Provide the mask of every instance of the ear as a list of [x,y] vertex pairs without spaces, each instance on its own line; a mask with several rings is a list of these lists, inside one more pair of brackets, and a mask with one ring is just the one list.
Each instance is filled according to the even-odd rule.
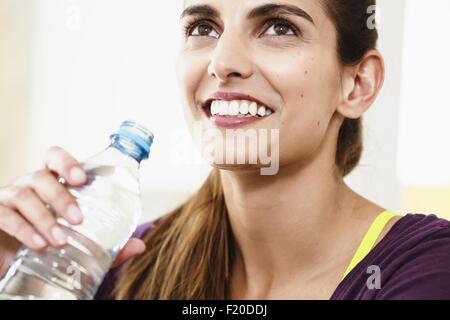
[[345,117],[352,119],[359,119],[368,110],[375,100],[383,86],[385,74],[385,67],[383,58],[377,50],[370,50],[356,66],[345,67],[342,82],[342,93],[341,102],[336,110]]

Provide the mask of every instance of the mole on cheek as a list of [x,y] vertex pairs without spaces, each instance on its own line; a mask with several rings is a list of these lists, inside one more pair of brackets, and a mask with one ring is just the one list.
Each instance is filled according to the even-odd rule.
[[318,121],[317,124],[317,126],[320,126],[320,121]]
[[308,75],[308,70],[305,70],[304,74],[307,75]]

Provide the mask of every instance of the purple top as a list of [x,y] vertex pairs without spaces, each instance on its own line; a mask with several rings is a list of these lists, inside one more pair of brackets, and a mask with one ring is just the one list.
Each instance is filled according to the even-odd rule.
[[[450,222],[432,215],[414,214],[408,214],[397,221],[387,234],[355,268],[348,274],[338,286],[330,299],[336,300],[409,299],[415,300],[428,299],[450,299]],[[109,299],[117,279],[118,269],[112,269],[105,278],[94,299]],[[133,237],[141,237],[148,231],[152,229],[153,223],[147,223],[138,227]]]

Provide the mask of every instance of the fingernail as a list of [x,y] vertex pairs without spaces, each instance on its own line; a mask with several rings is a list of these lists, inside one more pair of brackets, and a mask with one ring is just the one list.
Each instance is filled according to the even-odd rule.
[[83,217],[83,216],[80,210],[77,205],[73,204],[71,204],[68,208],[67,213],[68,217],[72,223],[79,223],[82,221]]
[[73,183],[81,183],[85,181],[85,174],[83,170],[81,168],[77,167],[73,167],[70,171],[70,177]]
[[47,243],[46,242],[40,235],[36,234],[35,233],[32,237],[32,241],[39,247],[42,247],[46,246]]
[[52,234],[54,239],[55,239],[57,243],[61,245],[66,243],[66,236],[62,230],[57,226],[54,226],[51,231]]

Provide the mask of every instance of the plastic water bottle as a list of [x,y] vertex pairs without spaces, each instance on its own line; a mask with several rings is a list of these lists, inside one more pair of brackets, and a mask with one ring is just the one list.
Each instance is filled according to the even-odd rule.
[[[84,217],[83,224],[73,226],[61,218],[56,219],[68,236],[68,244],[61,248],[48,247],[40,253],[25,247],[21,248],[5,276],[0,283],[0,299],[77,299],[81,300],[92,299],[119,251],[125,245],[137,226],[142,212],[138,174],[140,161],[148,158],[153,138],[153,134],[143,127],[131,121],[122,122],[119,132],[111,136],[112,143],[107,149],[83,163],[88,179],[85,185],[78,188],[68,187],[69,192],[76,198]],[[65,184],[64,180],[60,179],[61,183]]]

